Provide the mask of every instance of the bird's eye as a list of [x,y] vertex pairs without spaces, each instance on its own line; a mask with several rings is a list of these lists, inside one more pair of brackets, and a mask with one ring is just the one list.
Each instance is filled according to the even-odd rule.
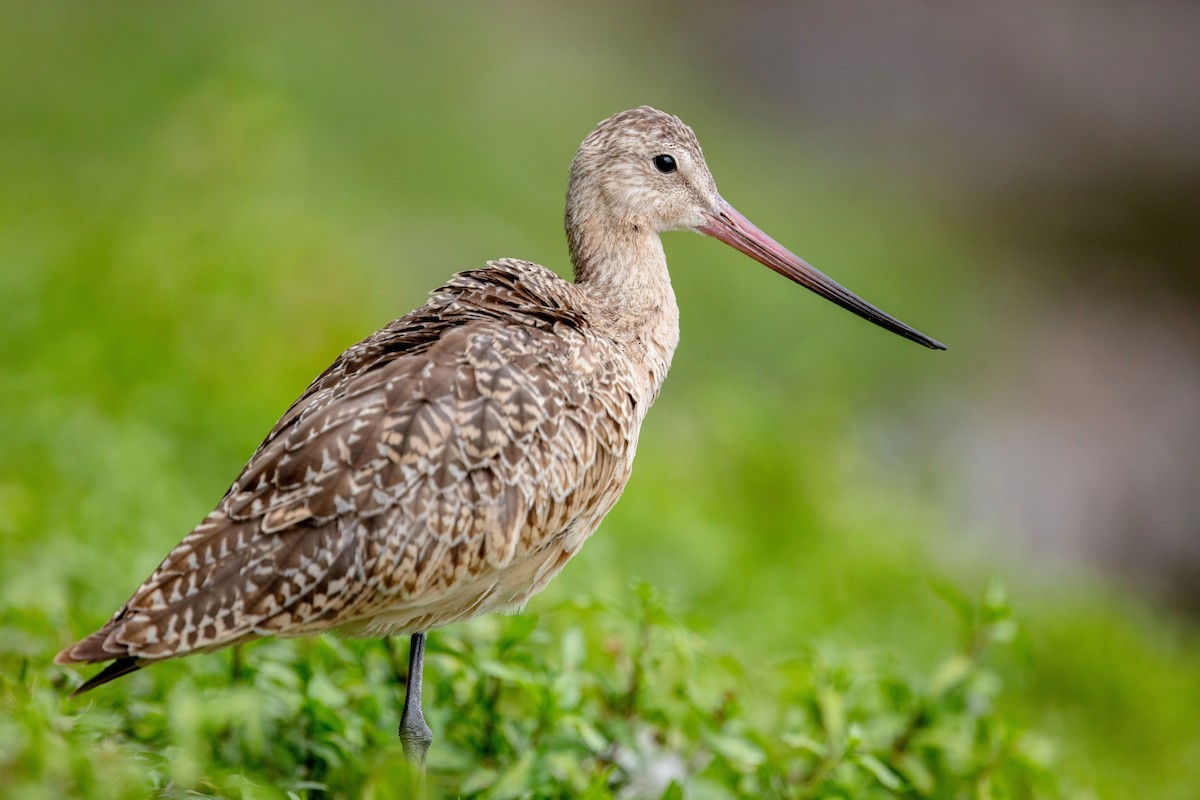
[[676,163],[674,158],[669,155],[664,154],[653,157],[654,166],[662,173],[673,173],[676,169]]

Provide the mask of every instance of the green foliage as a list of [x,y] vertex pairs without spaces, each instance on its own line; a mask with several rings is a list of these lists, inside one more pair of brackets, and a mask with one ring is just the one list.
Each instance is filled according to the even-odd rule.
[[[1001,681],[986,659],[990,647],[1010,641],[1016,628],[1002,593],[993,587],[978,606],[955,594],[964,644],[925,673],[904,667],[882,653],[820,648],[786,659],[750,664],[682,624],[647,585],[641,585],[615,608],[596,603],[565,603],[543,614],[486,620],[437,633],[428,642],[426,713],[436,734],[428,768],[434,796],[483,798],[552,797],[725,798],[1066,797],[1054,773],[1051,745],[997,711]],[[0,683],[0,777],[8,797],[173,797],[302,798],[333,797],[402,798],[416,795],[396,735],[406,655],[390,645],[323,638],[304,642],[267,641],[227,655],[192,658],[180,664],[159,665],[73,702],[63,696],[79,679],[74,671],[38,669],[55,647],[45,617],[8,614],[4,631],[24,640],[29,654],[3,653]]]

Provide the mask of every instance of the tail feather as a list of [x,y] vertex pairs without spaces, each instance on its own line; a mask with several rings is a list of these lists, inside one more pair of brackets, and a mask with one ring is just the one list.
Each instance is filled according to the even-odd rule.
[[120,645],[114,646],[108,642],[113,629],[110,624],[104,627],[58,653],[53,660],[56,664],[85,663],[99,662],[129,656],[128,648]]
[[129,656],[118,658],[99,673],[90,678],[71,694],[72,698],[113,680],[140,669],[144,662],[140,659]]
[[58,653],[54,660],[56,664],[88,663],[115,660],[101,671],[72,692],[71,697],[75,697],[96,687],[137,670],[145,663],[144,659],[130,655],[127,647],[116,645],[111,641],[112,628],[111,623]]

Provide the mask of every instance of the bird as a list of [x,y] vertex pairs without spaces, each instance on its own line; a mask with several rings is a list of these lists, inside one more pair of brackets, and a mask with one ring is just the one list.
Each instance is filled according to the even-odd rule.
[[454,275],[421,306],[346,349],[282,415],[219,502],[100,629],[57,654],[57,664],[113,662],[74,690],[75,696],[158,661],[217,650],[267,636],[294,637],[329,632],[358,637],[410,636],[408,679],[399,732],[405,755],[422,773],[433,734],[423,716],[421,697],[427,632],[485,612],[519,610],[563,569],[614,506],[630,478],[640,427],[663,384],[679,340],[679,316],[660,233],[689,230],[713,237],[862,318],[933,350],[946,347],[861,299],[767,236],[720,196],[693,130],[677,117],[644,105],[608,117],[586,136],[569,168],[565,221],[574,281],[529,261],[505,258]]

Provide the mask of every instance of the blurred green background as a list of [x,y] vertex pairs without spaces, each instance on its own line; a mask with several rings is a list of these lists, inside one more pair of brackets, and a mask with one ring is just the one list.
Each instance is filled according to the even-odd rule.
[[[819,646],[879,653],[924,670],[955,647],[953,613],[934,588],[948,583],[974,595],[991,579],[1007,585],[1023,635],[999,663],[1002,713],[1053,741],[1056,767],[1081,796],[1191,798],[1200,793],[1200,492],[1200,314],[1200,166],[1193,9],[1161,1],[1122,11],[1073,3],[953,11],[916,4],[490,4],[4,4],[0,11],[0,591],[7,704],[24,710],[31,684],[70,688],[52,653],[99,624],[215,502],[275,419],[339,350],[416,305],[452,272],[513,255],[570,273],[561,223],[566,170],[579,141],[603,116],[644,102],[679,115],[696,129],[723,195],[761,227],[843,283],[951,348],[937,355],[866,324],[710,240],[678,233],[664,238],[683,318],[682,343],[663,394],[645,424],[633,482],[597,536],[531,610],[548,612],[571,597],[621,603],[635,578],[656,586],[674,613],[720,648],[754,664]],[[39,710],[47,726],[68,727],[77,704]],[[20,730],[0,730],[0,759],[20,750]],[[36,768],[9,758],[3,768],[33,781]],[[140,676],[105,691],[136,696]]]

